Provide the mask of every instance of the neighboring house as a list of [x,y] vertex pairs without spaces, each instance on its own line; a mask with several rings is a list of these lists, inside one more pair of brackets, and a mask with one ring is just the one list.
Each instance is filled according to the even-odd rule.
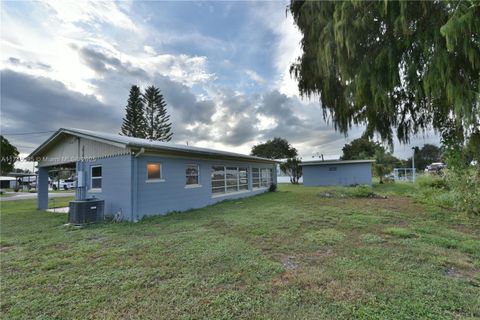
[[14,177],[4,176],[0,176],[0,189],[11,189],[15,188],[16,184],[16,180]]
[[38,162],[38,209],[46,209],[48,204],[48,171],[61,167],[76,167],[77,183],[76,200],[94,197],[105,200],[105,215],[111,215],[120,213],[123,219],[133,221],[152,215],[203,207],[222,200],[239,198],[266,192],[272,183],[276,183],[276,162],[268,159],[234,153],[162,142],[78,129],[60,129],[28,156],[33,160]]
[[305,186],[318,186],[341,185],[372,184],[372,164],[375,160],[327,160],[321,161],[307,161],[301,163],[303,170],[303,182]]

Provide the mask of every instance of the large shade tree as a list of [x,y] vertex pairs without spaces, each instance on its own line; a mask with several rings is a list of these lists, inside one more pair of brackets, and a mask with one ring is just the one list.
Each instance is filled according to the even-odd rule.
[[273,159],[278,159],[295,158],[297,155],[297,150],[292,146],[290,144],[286,139],[278,137],[273,138],[267,141],[268,142],[258,144],[252,147],[251,155],[261,157]]
[[340,159],[343,160],[357,160],[370,159],[374,159],[377,151],[382,150],[384,151],[384,147],[377,142],[372,141],[366,137],[362,137],[352,141],[348,144],[345,145],[342,149],[343,154]]
[[[425,144],[422,148],[416,147],[414,149],[414,164],[417,170],[423,171],[426,167],[434,162],[438,162],[442,160],[442,151],[438,146],[430,144]],[[412,164],[412,157],[408,157],[408,164]]]
[[304,1],[292,0],[290,7],[294,20],[303,35],[302,42],[303,53],[291,67],[292,74],[297,78],[300,92],[305,96],[319,96],[324,112],[324,117],[331,116],[336,128],[345,134],[353,124],[366,124],[366,135],[371,137],[376,133],[392,146],[395,132],[401,142],[408,142],[411,135],[432,126],[441,132],[455,131],[455,138],[462,141],[480,126],[480,2],[474,0],[466,1]]
[[1,158],[0,165],[0,171],[1,175],[5,175],[13,171],[15,163],[18,157],[19,153],[16,147],[9,142],[5,137],[0,135],[0,160]]

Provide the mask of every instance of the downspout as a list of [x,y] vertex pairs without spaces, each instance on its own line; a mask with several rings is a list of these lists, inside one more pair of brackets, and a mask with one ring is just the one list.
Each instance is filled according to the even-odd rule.
[[143,146],[135,156],[136,159],[138,157],[145,152],[145,148],[144,150]]
[[138,217],[137,211],[138,211],[137,205],[138,201],[138,175],[137,171],[138,167],[137,164],[138,163],[137,158],[145,152],[145,149],[142,147],[132,158],[131,177],[132,175],[132,190],[131,195],[132,193],[131,206],[131,221],[134,222],[138,222],[137,216]]
[[77,146],[78,150],[77,157],[77,178],[76,199],[74,200],[84,200],[86,197],[86,177],[84,160],[85,146],[81,146],[81,141],[80,137],[77,137]]

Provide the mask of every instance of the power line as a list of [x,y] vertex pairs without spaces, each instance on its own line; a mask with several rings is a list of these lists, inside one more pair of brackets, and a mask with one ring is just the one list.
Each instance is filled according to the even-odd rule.
[[0,133],[3,135],[13,136],[20,135],[30,135],[39,134],[52,133],[57,131],[43,131],[41,132],[29,132],[13,133]]

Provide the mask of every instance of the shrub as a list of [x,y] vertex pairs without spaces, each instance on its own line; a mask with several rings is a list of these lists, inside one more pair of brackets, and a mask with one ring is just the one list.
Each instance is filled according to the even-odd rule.
[[372,189],[372,187],[367,185],[358,185],[356,186],[351,188],[347,188],[346,190],[347,196],[352,197],[362,198],[373,197],[374,195]]
[[461,170],[445,170],[445,179],[456,199],[454,203],[456,209],[464,211],[473,214],[480,215],[480,170],[474,166],[472,166]]
[[269,188],[269,192],[275,192],[277,189],[277,184],[272,183]]
[[418,175],[416,179],[417,184],[421,187],[424,188],[428,187],[426,188],[442,189],[449,190],[449,187],[444,177],[443,177],[436,175],[424,174],[426,175]]

